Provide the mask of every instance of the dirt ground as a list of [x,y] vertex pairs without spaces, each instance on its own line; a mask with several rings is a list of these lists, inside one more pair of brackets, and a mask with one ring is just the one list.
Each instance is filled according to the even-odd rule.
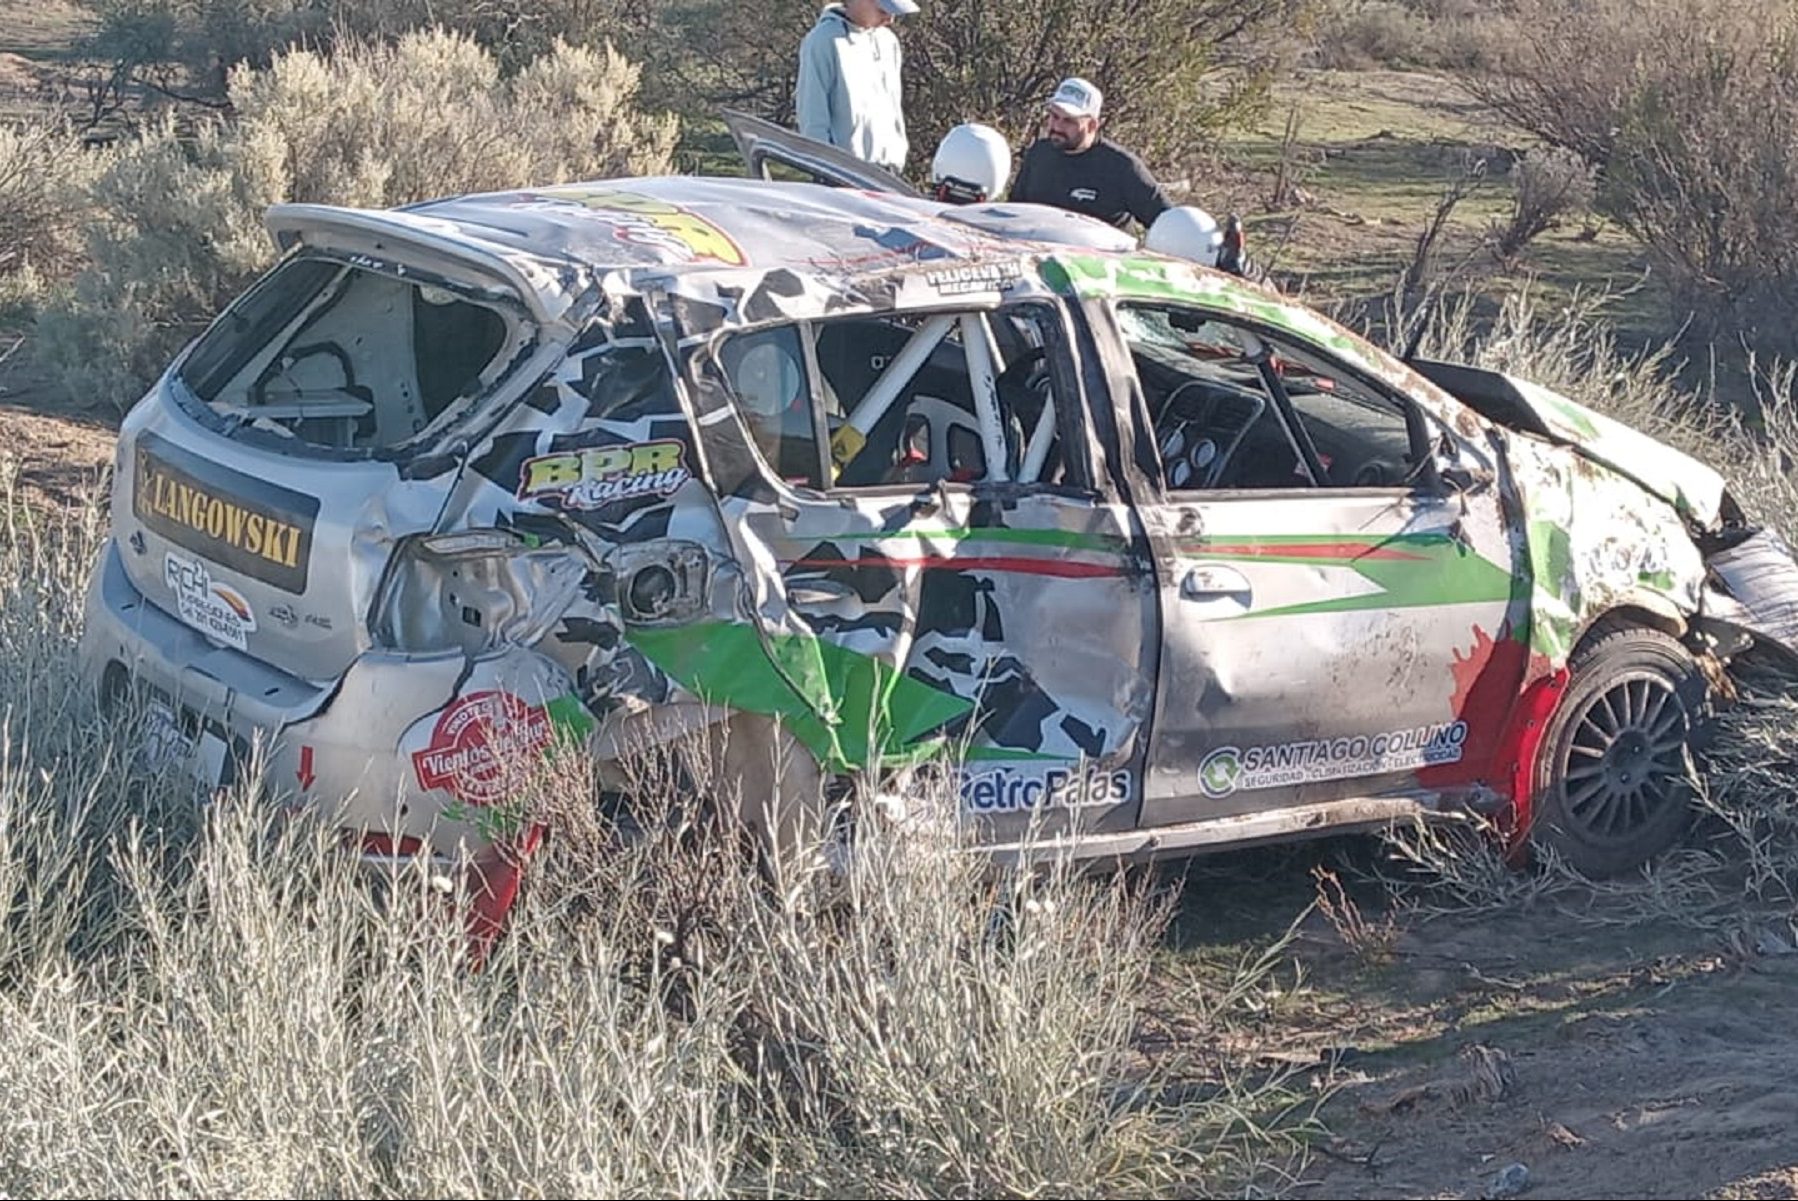
[[[112,459],[116,439],[115,418],[79,410],[44,380],[24,370],[15,356],[0,357],[0,464],[10,459],[18,465],[17,483],[28,503],[76,504],[95,494]],[[0,336],[0,356],[6,355],[8,340]]]
[[[1239,1070],[1287,1068],[1325,1100],[1318,1114],[1329,1133],[1281,1195],[1326,1198],[1593,1197],[1674,1198],[1798,1198],[1798,936],[1785,918],[1770,910],[1706,929],[1646,919],[1639,902],[1562,890],[1517,909],[1432,916],[1392,905],[1381,889],[1363,885],[1347,892],[1360,909],[1365,934],[1348,939],[1319,911],[1302,922],[1288,958],[1270,977],[1265,1013],[1216,1049]],[[1367,844],[1345,843],[1217,860],[1187,882],[1169,953],[1171,976],[1183,962],[1233,960],[1246,948],[1275,941],[1315,895],[1310,868],[1333,857],[1368,858]],[[1176,992],[1168,1021],[1178,1029]]]

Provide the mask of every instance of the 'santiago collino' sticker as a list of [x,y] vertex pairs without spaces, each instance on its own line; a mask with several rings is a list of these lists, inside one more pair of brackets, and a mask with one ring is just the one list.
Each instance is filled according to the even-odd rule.
[[165,557],[165,582],[174,594],[180,619],[217,642],[242,650],[247,648],[247,635],[258,629],[255,616],[246,598],[228,585],[212,579],[204,563],[169,552]]
[[684,461],[685,445],[677,440],[662,440],[578,449],[541,455],[526,460],[520,470],[519,499],[549,502],[570,509],[595,510],[613,502],[647,496],[664,497],[673,494],[692,477]]
[[1218,799],[1238,792],[1415,769],[1460,761],[1467,734],[1467,724],[1460,720],[1388,732],[1246,747],[1227,746],[1211,751],[1200,764],[1199,785],[1205,794]]

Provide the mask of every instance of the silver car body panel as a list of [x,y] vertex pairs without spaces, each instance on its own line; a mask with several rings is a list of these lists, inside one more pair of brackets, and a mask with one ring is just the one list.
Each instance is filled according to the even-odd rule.
[[[359,829],[444,852],[514,831],[502,761],[567,736],[614,748],[628,729],[680,730],[734,711],[778,717],[829,774],[881,774],[945,762],[993,846],[1015,842],[1036,814],[1056,838],[1085,830],[1096,853],[1259,837],[1504,795],[1511,781],[1500,760],[1519,695],[1557,671],[1590,623],[1621,606],[1656,614],[1677,628],[1700,616],[1707,566],[1690,530],[1720,503],[1707,475],[1680,463],[1646,473],[1638,444],[1601,422],[1585,451],[1496,423],[1342,328],[1264,288],[1187,263],[1106,246],[1104,237],[1024,237],[1028,212],[957,213],[931,201],[813,185],[683,178],[609,181],[444,200],[384,214],[284,205],[270,221],[297,253],[327,253],[392,271],[450,272],[517,297],[540,327],[530,353],[501,391],[385,457],[284,453],[245,441],[183,390],[180,359],[123,425],[112,543],[91,592],[85,652],[96,680],[124,671],[239,739],[272,738],[271,780]],[[1174,301],[1298,341],[1332,365],[1407,398],[1434,439],[1431,487],[1165,497],[1143,462],[1132,371],[1108,307],[1122,300]],[[860,328],[855,338],[895,337],[946,314],[959,334],[931,350],[962,374],[966,428],[991,452],[1008,351],[977,336],[1026,311],[1043,331],[1064,483],[975,479],[846,489],[775,473],[721,357],[732,338],[768,331]],[[163,479],[207,494],[154,516],[167,491],[140,490],[142,454]],[[248,546],[250,516],[279,532],[279,563],[256,561]],[[904,403],[941,416],[950,402],[917,384]],[[1565,407],[1515,386],[1547,422]]]

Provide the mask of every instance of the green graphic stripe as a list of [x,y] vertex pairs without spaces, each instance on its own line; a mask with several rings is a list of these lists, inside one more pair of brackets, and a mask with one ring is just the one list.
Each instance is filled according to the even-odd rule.
[[969,747],[961,757],[967,762],[1049,762],[1072,763],[1066,756],[992,746]]
[[766,646],[756,630],[748,624],[714,622],[678,628],[632,630],[628,640],[652,662],[702,699],[741,710],[783,718],[796,737],[829,769],[846,770],[871,764],[916,761],[937,752],[940,742],[929,736],[973,707],[969,702],[901,673],[879,660],[818,639],[792,635],[772,635]]
[[[1309,566],[1335,566],[1350,569],[1379,588],[1378,592],[1252,611],[1231,620],[1395,608],[1507,601],[1514,593],[1513,573],[1482,558],[1457,540],[1442,534],[1403,534],[1379,540],[1334,534],[1220,540],[1221,552],[1203,541],[1180,546],[1182,556],[1218,561],[1259,562]],[[1318,547],[1329,547],[1341,553],[1318,554]],[[1294,548],[1298,553],[1282,553],[1281,546]]]

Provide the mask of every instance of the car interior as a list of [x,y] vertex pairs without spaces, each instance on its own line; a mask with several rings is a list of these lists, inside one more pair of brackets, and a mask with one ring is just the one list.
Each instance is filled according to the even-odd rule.
[[[830,459],[817,451],[800,337],[811,336],[828,443],[833,445],[850,416],[917,331],[920,319],[890,316],[853,318],[769,329],[726,340],[719,360],[751,432],[771,468],[790,483],[818,488]],[[846,488],[967,483],[993,478],[980,428],[961,325],[938,341],[855,449],[837,468],[829,486]],[[1051,390],[1040,333],[1028,316],[989,314],[994,344],[1006,366],[996,375],[995,388],[1007,446],[1006,479],[1017,479]],[[1050,432],[1046,458],[1034,482],[1061,483],[1067,475],[1058,433]]]
[[[1231,325],[1177,310],[1126,306],[1122,314],[1132,357],[1152,419],[1167,490],[1250,490],[1304,487],[1407,487],[1428,457],[1417,450],[1402,405],[1291,345],[1274,343]],[[1290,400],[1298,429],[1290,428],[1267,381],[1271,371]],[[1315,452],[1319,479],[1302,452],[1306,438]]]
[[182,373],[195,394],[222,415],[261,430],[336,449],[365,449],[403,444],[433,423],[459,398],[485,392],[504,363],[503,349],[522,333],[521,323],[445,287],[329,261],[301,258],[279,268],[204,336]]

